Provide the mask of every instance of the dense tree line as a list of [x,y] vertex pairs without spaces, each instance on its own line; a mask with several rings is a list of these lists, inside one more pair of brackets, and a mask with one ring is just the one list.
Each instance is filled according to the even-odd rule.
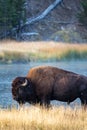
[[[23,25],[28,25],[36,21],[40,21],[39,20],[44,18],[53,8],[61,3],[63,3],[63,0],[54,0],[54,2],[40,15],[38,17],[30,18],[26,20],[26,0],[0,0],[0,33],[3,32],[4,35],[2,37],[1,34],[0,34],[0,38],[4,38],[4,37],[8,35],[6,34],[10,34],[10,36],[16,35],[19,31],[20,32],[22,26],[23,28]],[[87,26],[87,0],[81,0],[81,4],[82,8],[81,12],[78,15],[79,21],[83,24]]]

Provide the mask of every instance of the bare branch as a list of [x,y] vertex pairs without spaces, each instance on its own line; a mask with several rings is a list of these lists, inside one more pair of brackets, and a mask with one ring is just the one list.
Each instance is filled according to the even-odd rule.
[[63,0],[56,0],[46,9],[45,10],[42,14],[34,18],[30,18],[26,20],[28,21],[24,24],[24,26],[27,25],[32,24],[34,22],[38,21],[42,19],[49,14],[49,12],[55,8],[59,3],[60,5]]

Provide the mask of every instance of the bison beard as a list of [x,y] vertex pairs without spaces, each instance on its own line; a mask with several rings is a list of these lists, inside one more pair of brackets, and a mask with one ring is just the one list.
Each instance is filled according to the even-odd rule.
[[51,100],[56,100],[63,101],[69,103],[73,101],[77,98],[80,98],[82,105],[86,106],[87,104],[87,77],[82,75],[77,74],[72,72],[66,71],[55,67],[47,66],[43,66],[39,67],[36,67],[31,69],[26,77],[17,77],[17,78],[13,80],[12,87],[12,91],[13,99],[19,102],[19,103],[23,103],[27,102],[35,104],[38,103],[40,103],[40,105],[44,105],[48,106],[49,105]]

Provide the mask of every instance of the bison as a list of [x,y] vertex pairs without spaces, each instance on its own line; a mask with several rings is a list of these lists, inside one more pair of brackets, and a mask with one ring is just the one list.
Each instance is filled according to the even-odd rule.
[[65,70],[50,66],[42,66],[38,67],[35,67],[31,69],[26,77],[18,77],[13,80],[12,87],[12,91],[13,99],[17,101],[19,104],[22,103],[28,102],[33,104],[40,103],[40,105],[44,105],[49,106],[51,100],[57,100],[69,103],[73,101],[77,98],[80,98],[81,102],[81,104],[86,106],[87,104],[87,77],[82,75],[81,75],[71,72]]

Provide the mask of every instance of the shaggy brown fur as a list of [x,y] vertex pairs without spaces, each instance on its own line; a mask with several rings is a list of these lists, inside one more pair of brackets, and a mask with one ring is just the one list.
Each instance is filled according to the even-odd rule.
[[[80,75],[75,73],[63,70],[55,67],[47,66],[42,66],[40,67],[36,67],[31,69],[26,77],[18,77],[13,81],[12,88],[12,92],[15,100],[25,102],[34,102],[32,103],[40,102],[40,104],[48,105],[50,104],[50,100],[57,100],[67,102],[69,103],[73,101],[77,98],[80,98],[83,105],[86,104],[87,104],[87,77],[85,76]],[[27,84],[25,86],[21,86],[25,80],[26,78],[27,80]],[[18,86],[18,93],[17,93],[16,89]],[[15,91],[16,95],[15,97],[15,95],[13,91]],[[17,83],[19,83],[18,85],[17,87]],[[19,90],[21,90],[21,94],[20,92]]]

